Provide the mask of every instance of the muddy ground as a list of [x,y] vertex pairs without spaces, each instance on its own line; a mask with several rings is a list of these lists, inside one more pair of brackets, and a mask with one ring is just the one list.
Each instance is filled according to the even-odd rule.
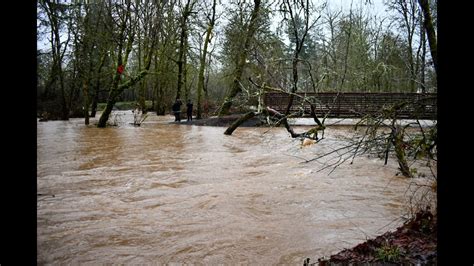
[[350,264],[389,265],[433,265],[437,264],[437,217],[428,210],[424,210],[419,212],[411,219],[398,228],[393,232],[389,232],[360,244],[350,249],[343,250],[338,253],[327,258],[319,258],[317,262],[312,262],[306,259],[304,265],[346,265]]

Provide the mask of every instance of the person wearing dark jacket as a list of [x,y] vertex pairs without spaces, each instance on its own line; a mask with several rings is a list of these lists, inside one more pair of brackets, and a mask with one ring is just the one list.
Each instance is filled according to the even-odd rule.
[[187,121],[192,121],[192,120],[193,104],[191,100],[189,99],[188,98],[187,107]]
[[176,121],[180,122],[181,118],[180,120],[181,107],[182,103],[180,99],[176,99],[175,103],[172,106],[172,110],[175,116],[175,121]]

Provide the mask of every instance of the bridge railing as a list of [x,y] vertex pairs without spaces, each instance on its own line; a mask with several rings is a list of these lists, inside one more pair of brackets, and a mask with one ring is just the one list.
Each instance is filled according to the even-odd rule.
[[[297,93],[300,97],[295,97],[291,108],[291,112],[304,111],[304,116],[310,115],[310,107],[301,97],[304,97],[315,103],[316,110],[315,111],[318,117],[328,114],[328,117],[336,118],[354,118],[361,117],[368,114],[375,115],[381,112],[383,108],[388,108],[397,104],[405,103],[401,109],[397,111],[397,117],[405,119],[437,119],[437,93],[424,94],[416,93]],[[265,94],[264,101],[267,106],[281,112],[285,112],[289,101],[289,94],[270,92]]]

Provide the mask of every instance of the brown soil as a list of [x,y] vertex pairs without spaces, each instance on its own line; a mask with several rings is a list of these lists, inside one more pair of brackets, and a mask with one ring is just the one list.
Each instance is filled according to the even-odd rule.
[[414,265],[432,265],[437,264],[437,217],[428,210],[417,212],[414,218],[408,221],[394,232],[389,232],[360,244],[350,249],[346,249],[332,256],[328,259],[323,258],[319,258],[317,263],[310,263],[308,258],[303,265],[345,265],[352,264],[389,265],[393,264]]

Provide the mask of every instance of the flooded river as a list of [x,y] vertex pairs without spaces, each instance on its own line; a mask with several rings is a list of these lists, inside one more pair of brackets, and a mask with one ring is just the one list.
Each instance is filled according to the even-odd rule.
[[164,263],[195,264],[282,264],[301,265],[307,256],[314,262],[318,257],[330,255],[401,225],[401,216],[406,214],[407,191],[412,180],[395,176],[398,167],[393,159],[386,166],[378,158],[357,158],[352,165],[345,163],[328,175],[332,168],[319,171],[324,166],[321,161],[302,163],[306,159],[310,159],[334,149],[349,132],[347,127],[327,128],[324,141],[301,149],[300,141],[291,138],[284,128],[238,128],[232,136],[223,135],[226,128],[170,124],[173,118],[152,116],[138,128],[127,124],[133,120],[130,115],[122,115],[123,126],[102,129],[83,125],[83,118],[63,121],[37,122],[37,184],[38,188],[37,223],[38,264],[160,264]]

